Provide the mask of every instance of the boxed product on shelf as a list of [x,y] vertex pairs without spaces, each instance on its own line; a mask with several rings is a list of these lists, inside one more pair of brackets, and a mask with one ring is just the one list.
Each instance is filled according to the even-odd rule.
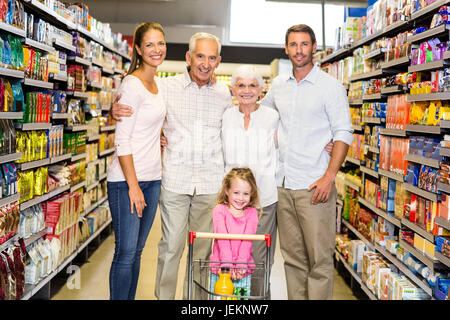
[[407,94],[400,94],[398,95],[392,95],[388,96],[387,102],[386,115],[386,129],[394,129],[405,130],[406,125],[409,124],[409,112],[411,107],[411,103],[407,101]]
[[87,144],[86,147],[87,156],[86,158],[88,162],[97,160],[98,156],[98,143],[89,143],[91,144]]
[[96,179],[97,167],[95,166],[90,166],[86,168],[86,185],[89,186],[94,183],[96,182],[97,178]]
[[72,192],[58,197],[55,199],[45,202],[43,206],[46,216],[47,234],[59,234],[69,227],[73,225],[78,220],[78,216],[81,210],[82,206],[81,201],[82,201],[82,197],[80,193]]
[[440,195],[440,200],[442,200],[438,203],[439,207],[439,211],[438,209],[439,214],[438,216],[443,219],[446,220],[450,220],[450,217],[449,212],[450,206],[449,195],[448,195],[444,193]]
[[399,138],[384,136],[380,136],[379,140],[380,142],[380,146],[379,167],[385,170],[404,175],[406,174],[408,161],[404,159],[407,152],[408,154],[409,140],[404,138]]
[[4,206],[0,207],[0,244],[5,242],[17,233],[18,231],[20,219],[20,213],[18,203],[14,202],[15,203],[8,204]]
[[52,97],[50,93],[44,92],[26,92],[25,96],[25,100],[23,116],[22,120],[18,120],[19,123],[48,123],[50,120],[50,114]]
[[60,255],[58,257],[58,264],[62,263],[71,253],[73,253],[76,248],[77,243],[78,227],[78,223],[74,223],[74,224],[65,230],[61,233],[57,235],[47,234],[45,238],[51,241],[56,238],[60,241],[61,247]]
[[0,300],[19,300],[22,296],[24,292],[25,282],[25,265],[27,252],[23,240],[19,240],[18,245],[11,245],[0,253]]
[[394,214],[397,219],[401,220],[404,216],[405,205],[410,203],[411,199],[411,193],[408,191],[404,189],[404,183],[399,181],[396,181],[395,203],[395,205]]
[[349,245],[348,256],[348,262],[357,273],[361,273],[362,271],[362,263],[364,251],[367,249],[363,241],[359,240],[352,240]]
[[67,68],[68,81],[67,90],[70,91],[78,91],[85,92],[86,90],[86,77],[84,69],[81,65],[68,65]]
[[45,214],[41,204],[37,204],[20,212],[20,219],[19,224],[18,233],[21,238],[27,238],[34,234],[38,233],[46,228],[45,218]]

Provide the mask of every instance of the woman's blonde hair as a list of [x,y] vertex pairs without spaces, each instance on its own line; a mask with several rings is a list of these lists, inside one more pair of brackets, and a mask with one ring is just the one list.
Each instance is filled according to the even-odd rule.
[[165,38],[165,33],[164,33],[162,25],[156,22],[145,22],[138,25],[135,30],[134,34],[133,43],[133,48],[130,66],[128,72],[130,74],[139,67],[142,63],[142,58],[137,51],[136,46],[140,47],[144,36],[147,31],[151,30],[155,30],[160,31]]
[[231,187],[231,184],[234,179],[238,178],[250,184],[251,188],[250,201],[247,207],[255,207],[260,208],[260,214],[262,214],[262,209],[260,204],[257,186],[255,178],[252,172],[249,168],[233,168],[225,177],[223,180],[222,187],[218,194],[216,202],[218,204],[224,204],[228,205],[229,203],[228,197],[226,193]]

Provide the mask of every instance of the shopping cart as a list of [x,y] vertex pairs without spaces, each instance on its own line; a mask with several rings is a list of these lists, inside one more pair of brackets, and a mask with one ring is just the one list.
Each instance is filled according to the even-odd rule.
[[[189,300],[216,300],[220,299],[225,300],[262,300],[268,298],[270,263],[271,235],[227,234],[217,233],[189,232],[188,272],[188,296]],[[265,262],[255,262],[251,263],[202,260],[193,260],[193,247],[195,238],[200,239],[220,239],[237,240],[266,241],[267,254]],[[230,270],[235,269],[244,270],[247,274],[251,274],[251,277],[247,277],[239,282],[239,288],[235,288],[234,295],[219,294],[214,292],[214,283],[218,267],[215,265],[221,263],[240,264],[239,268],[230,266]]]

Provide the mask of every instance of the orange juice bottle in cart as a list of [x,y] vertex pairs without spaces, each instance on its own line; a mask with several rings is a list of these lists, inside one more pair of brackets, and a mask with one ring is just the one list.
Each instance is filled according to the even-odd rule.
[[[219,272],[219,278],[216,282],[214,287],[214,291],[216,294],[233,295],[234,291],[234,286],[232,281],[231,280],[231,275],[229,269],[230,268],[222,268],[221,272]],[[232,299],[227,297],[222,297],[221,300],[225,300]],[[220,296],[215,298],[220,299]]]

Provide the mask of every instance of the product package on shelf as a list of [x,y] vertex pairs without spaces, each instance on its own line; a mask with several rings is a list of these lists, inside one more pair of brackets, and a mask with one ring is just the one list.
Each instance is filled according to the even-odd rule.
[[45,230],[46,227],[45,214],[41,204],[37,204],[20,212],[20,219],[18,233],[20,238],[27,238],[41,231]]
[[20,214],[19,207],[17,202],[13,202],[13,203],[0,207],[0,244],[4,243],[18,232],[20,219]]
[[23,240],[19,240],[18,244],[12,245],[7,248],[0,253],[0,300],[19,300],[23,294],[26,281],[25,266],[27,252]]
[[407,100],[407,94],[402,94],[400,95],[392,95],[388,96],[386,112],[386,128],[389,129],[405,130],[407,124],[409,124],[409,113],[411,105]]

